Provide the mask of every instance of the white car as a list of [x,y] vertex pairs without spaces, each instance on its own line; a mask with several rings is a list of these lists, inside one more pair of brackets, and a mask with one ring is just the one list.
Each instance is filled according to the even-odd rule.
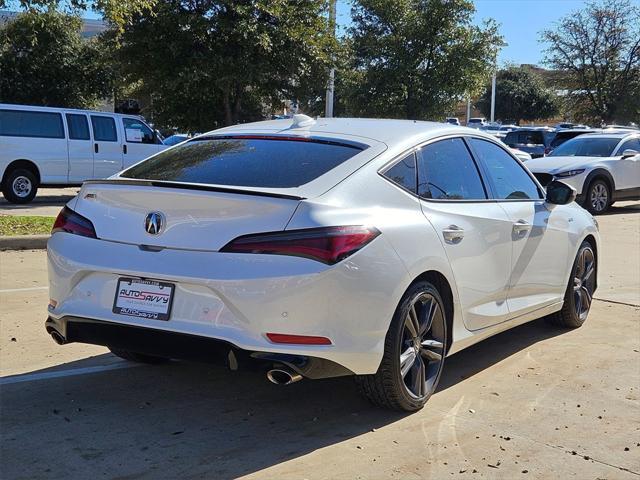
[[194,138],[127,169],[113,179],[87,182],[57,217],[48,245],[49,301],[46,329],[58,343],[81,342],[108,346],[117,356],[136,361],[157,362],[171,357],[225,362],[232,370],[260,363],[273,383],[286,384],[302,379],[354,375],[362,392],[377,405],[409,411],[421,408],[436,388],[446,356],[504,330],[548,314],[566,327],[578,327],[585,321],[597,283],[599,236],[593,216],[573,202],[574,190],[558,181],[548,185],[546,193],[524,166],[494,138],[476,130],[438,123],[395,120],[317,119],[296,114],[295,118],[232,126]]
[[80,185],[85,180],[96,178],[106,178],[166,148],[156,134],[140,117],[106,112],[4,104],[0,104],[0,173],[2,193],[9,202],[21,204],[30,202],[35,196],[39,187],[54,186]]
[[624,132],[584,134],[567,141],[556,148],[549,156],[528,161],[526,164],[543,186],[555,179],[568,184],[577,190],[578,202],[593,214],[604,213],[616,200],[640,200],[640,133],[629,131]]

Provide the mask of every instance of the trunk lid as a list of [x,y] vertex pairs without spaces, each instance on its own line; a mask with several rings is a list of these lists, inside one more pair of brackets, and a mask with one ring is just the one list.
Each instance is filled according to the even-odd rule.
[[[294,212],[301,198],[288,195],[229,189],[212,188],[141,181],[106,180],[85,183],[79,193],[73,209],[93,223],[97,235],[100,239],[124,243],[157,247],[216,251],[238,236],[253,233],[283,230]],[[147,231],[146,218],[152,212],[159,212],[162,217],[159,234],[152,234]]]

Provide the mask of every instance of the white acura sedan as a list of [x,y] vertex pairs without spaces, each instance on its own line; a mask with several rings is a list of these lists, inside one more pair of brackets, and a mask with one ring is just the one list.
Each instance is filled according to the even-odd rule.
[[303,115],[288,119],[233,126],[202,135],[133,166],[111,179],[87,182],[57,217],[48,246],[50,297],[46,329],[58,343],[81,342],[108,346],[115,355],[134,361],[155,362],[176,358],[223,362],[232,369],[259,366],[273,383],[285,384],[299,380],[354,375],[362,392],[377,405],[409,411],[421,408],[436,388],[447,356],[498,332],[546,315],[565,327],[579,327],[586,319],[597,283],[599,236],[593,216],[573,202],[575,191],[561,182],[550,182],[545,191],[517,158],[496,139],[477,130],[437,123],[391,120],[343,119],[312,119]]

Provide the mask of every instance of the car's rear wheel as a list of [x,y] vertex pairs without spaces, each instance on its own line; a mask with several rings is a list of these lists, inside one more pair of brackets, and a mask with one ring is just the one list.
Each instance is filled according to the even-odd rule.
[[111,352],[115,355],[123,359],[139,363],[154,364],[166,363],[170,359],[163,357],[149,355],[111,347],[108,347]]
[[17,168],[7,173],[2,184],[2,192],[8,202],[16,204],[23,204],[31,202],[36,195],[38,187],[37,179],[32,171],[22,168]]
[[591,213],[595,215],[603,213],[611,206],[611,190],[607,182],[602,179],[595,179],[590,184],[587,190],[587,194],[585,197],[583,206]]
[[565,295],[562,310],[551,317],[551,320],[556,324],[563,327],[574,328],[580,327],[586,320],[592,303],[596,284],[597,260],[591,244],[585,240],[581,245],[575,259],[570,278]]
[[429,282],[421,281],[412,285],[404,295],[395,313],[385,339],[385,352],[377,374],[357,376],[356,380],[361,393],[376,405],[397,410],[414,411],[421,409],[437,387],[444,363],[447,341],[447,328],[444,305],[438,290]]

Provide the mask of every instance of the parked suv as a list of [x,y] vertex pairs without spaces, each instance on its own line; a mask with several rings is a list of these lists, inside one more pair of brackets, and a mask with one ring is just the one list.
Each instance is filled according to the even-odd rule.
[[555,179],[564,182],[576,189],[578,195],[577,201],[593,214],[603,213],[617,200],[640,200],[640,133],[633,133],[629,132],[586,134],[569,140],[553,151],[550,156],[531,160],[525,164],[544,187]]
[[525,128],[507,133],[504,141],[508,146],[529,153],[534,158],[541,157],[545,155],[545,150],[550,144],[556,133],[553,129],[547,128]]
[[166,148],[156,133],[139,116],[94,111],[0,104],[0,168],[2,193],[10,203],[28,203],[34,198],[40,186],[80,185],[83,181],[94,178],[106,178]]

